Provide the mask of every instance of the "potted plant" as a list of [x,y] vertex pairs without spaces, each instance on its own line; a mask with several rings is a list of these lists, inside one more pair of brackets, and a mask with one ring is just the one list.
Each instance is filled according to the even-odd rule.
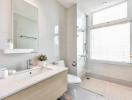
[[39,66],[44,66],[45,68],[46,64],[47,56],[42,54],[39,56],[38,55]]

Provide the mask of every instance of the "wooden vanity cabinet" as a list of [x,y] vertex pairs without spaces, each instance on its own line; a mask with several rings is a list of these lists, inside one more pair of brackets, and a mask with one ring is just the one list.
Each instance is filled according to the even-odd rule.
[[65,72],[62,72],[46,80],[42,81],[41,82],[29,87],[30,88],[27,88],[19,92],[4,99],[5,100],[58,100],[56,99],[63,95],[63,93],[65,93],[67,89],[67,71],[63,71]]

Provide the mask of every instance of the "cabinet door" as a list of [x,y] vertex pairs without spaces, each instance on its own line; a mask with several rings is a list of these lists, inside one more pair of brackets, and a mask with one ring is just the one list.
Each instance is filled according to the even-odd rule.
[[9,34],[11,34],[11,18],[12,20],[11,14],[12,16],[11,11],[11,0],[0,0],[0,49],[4,49],[8,47],[8,44]]
[[2,100],[57,100],[57,98],[58,98],[64,94],[65,91],[66,93],[67,87],[67,71],[63,72],[62,72],[48,79],[34,85],[15,94],[8,97]]

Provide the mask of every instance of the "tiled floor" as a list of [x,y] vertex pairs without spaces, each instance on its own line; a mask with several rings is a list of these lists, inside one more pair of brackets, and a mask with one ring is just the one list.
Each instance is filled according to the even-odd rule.
[[97,79],[92,78],[89,80],[85,79],[80,85],[70,85],[68,91],[66,95],[67,99],[63,99],[66,100],[132,100],[132,88],[109,82]]
[[[93,92],[96,93],[103,95],[106,99],[107,100],[132,100],[132,88],[125,86],[124,86],[117,84],[101,80],[92,78],[89,80],[85,79],[81,84],[81,87],[88,90]],[[99,100],[101,99],[97,99],[95,100]]]
[[86,90],[86,89],[81,88],[79,85],[73,85],[71,86],[70,87],[70,88],[68,92],[67,93],[68,96],[66,100],[108,100],[106,98],[102,96],[91,92]]

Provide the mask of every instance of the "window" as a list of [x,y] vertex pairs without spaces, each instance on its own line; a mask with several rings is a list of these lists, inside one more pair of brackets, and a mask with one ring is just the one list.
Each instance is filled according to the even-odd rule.
[[120,4],[116,6],[108,8],[104,10],[97,12],[93,14],[93,25],[102,23],[111,21],[119,19],[126,18],[127,16],[127,2]]
[[84,55],[84,32],[77,32],[77,54],[79,58],[81,56]]
[[[124,3],[120,4],[111,8],[109,8],[99,12],[95,12],[93,15],[93,24],[97,24],[99,25],[99,27],[91,28],[90,33],[90,59],[97,60],[108,61],[117,62],[121,62],[130,63],[130,23],[127,19],[127,3]],[[120,20],[125,17],[126,17],[126,21],[123,22],[119,21],[119,22],[115,24],[115,22],[113,21]],[[112,21],[110,25],[109,23],[105,23],[103,22],[110,22],[108,21]],[[102,23],[104,23],[104,24],[100,24]],[[93,27],[95,25],[91,26]],[[109,15],[110,13],[110,17]],[[120,13],[117,13],[118,12]],[[117,15],[118,14],[120,15]]]
[[92,30],[91,31],[91,48],[90,52],[91,56],[91,59],[102,60],[112,61],[123,62],[130,62],[130,56],[129,58],[130,54],[130,23],[124,23],[126,24],[121,24],[108,27],[100,28]]
[[85,28],[85,24],[86,24],[85,20],[86,22],[85,15],[81,15],[83,16],[78,17],[77,22],[77,27],[78,25],[77,32],[77,57],[79,58],[85,55],[85,49],[84,51],[85,47],[84,48],[85,45],[85,33],[86,35]]

